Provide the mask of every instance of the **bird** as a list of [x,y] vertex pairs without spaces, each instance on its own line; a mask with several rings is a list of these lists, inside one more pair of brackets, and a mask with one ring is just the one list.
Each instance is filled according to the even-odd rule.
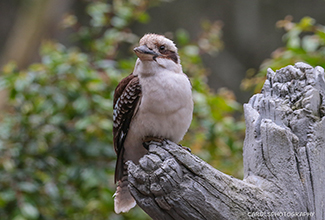
[[117,157],[115,171],[115,184],[117,181],[117,187],[114,197],[114,210],[117,214],[123,212],[127,212],[137,204],[128,189],[127,161],[131,160],[134,164],[139,164],[139,159],[148,152],[143,143],[152,140],[162,140],[166,139],[176,143],[181,141],[189,128],[192,120],[193,110],[192,85],[187,75],[183,72],[177,48],[173,41],[162,35],[150,33],[144,35],[139,42],[139,46],[134,49],[137,59],[132,73],[120,81],[114,92],[113,107],[113,137],[114,147]]

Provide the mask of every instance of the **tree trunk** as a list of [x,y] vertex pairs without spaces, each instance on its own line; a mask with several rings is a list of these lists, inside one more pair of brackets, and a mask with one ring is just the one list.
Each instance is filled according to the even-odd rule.
[[248,103],[244,105],[246,124],[246,137],[244,143],[244,180],[238,180],[219,171],[181,147],[169,141],[161,143],[151,142],[148,154],[141,159],[138,166],[129,161],[129,188],[138,205],[155,220],[184,219],[232,219],[306,219],[325,220],[325,89],[324,70],[320,67],[313,68],[303,63],[298,63],[294,66],[288,66],[276,72],[269,69],[266,82],[261,93],[253,96]]
[[[54,34],[53,30],[59,29],[58,25],[64,15],[75,0],[35,0],[28,3],[21,4],[17,17],[6,43],[3,54],[0,57],[0,67],[6,64],[10,61],[14,61],[19,68],[26,68],[31,62],[35,61],[38,56],[39,47],[43,39]],[[0,90],[0,113],[6,106],[8,94],[6,90]]]
[[0,59],[0,66],[4,65],[13,59],[19,68],[26,68],[30,63],[35,61],[38,56],[39,47],[42,41],[47,38],[54,35],[59,28],[59,24],[64,14],[67,13],[72,4],[76,0],[35,0],[29,3],[22,3],[18,11],[17,16],[5,45],[4,51]]

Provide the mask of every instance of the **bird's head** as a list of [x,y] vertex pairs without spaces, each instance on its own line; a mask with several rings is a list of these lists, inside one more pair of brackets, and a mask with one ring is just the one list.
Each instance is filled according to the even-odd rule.
[[134,48],[134,51],[141,61],[144,62],[146,61],[151,63],[155,63],[164,68],[175,68],[179,69],[180,65],[180,60],[177,52],[177,48],[173,42],[169,39],[162,35],[154,34],[146,34],[140,39],[140,43],[139,47]]

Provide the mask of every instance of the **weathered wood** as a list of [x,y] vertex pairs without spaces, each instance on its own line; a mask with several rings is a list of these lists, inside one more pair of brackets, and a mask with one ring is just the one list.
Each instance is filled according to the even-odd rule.
[[298,63],[294,66],[288,66],[275,72],[269,70],[262,92],[253,96],[248,103],[244,105],[246,122],[246,137],[244,143],[244,180],[240,180],[224,174],[181,147],[169,141],[161,143],[151,142],[148,154],[141,159],[138,166],[129,161],[129,187],[139,206],[155,220],[184,219],[305,219],[325,220],[325,87],[324,70],[320,67],[313,68],[303,63]]

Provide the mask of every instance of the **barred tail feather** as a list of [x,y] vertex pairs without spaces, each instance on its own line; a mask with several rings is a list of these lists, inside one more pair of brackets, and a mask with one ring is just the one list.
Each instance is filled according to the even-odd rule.
[[122,179],[118,181],[118,184],[117,189],[114,195],[115,196],[114,201],[114,211],[118,214],[122,212],[128,212],[131,208],[135,207],[136,203],[134,199],[130,193],[128,187],[128,183],[127,176],[123,176],[123,178]]

